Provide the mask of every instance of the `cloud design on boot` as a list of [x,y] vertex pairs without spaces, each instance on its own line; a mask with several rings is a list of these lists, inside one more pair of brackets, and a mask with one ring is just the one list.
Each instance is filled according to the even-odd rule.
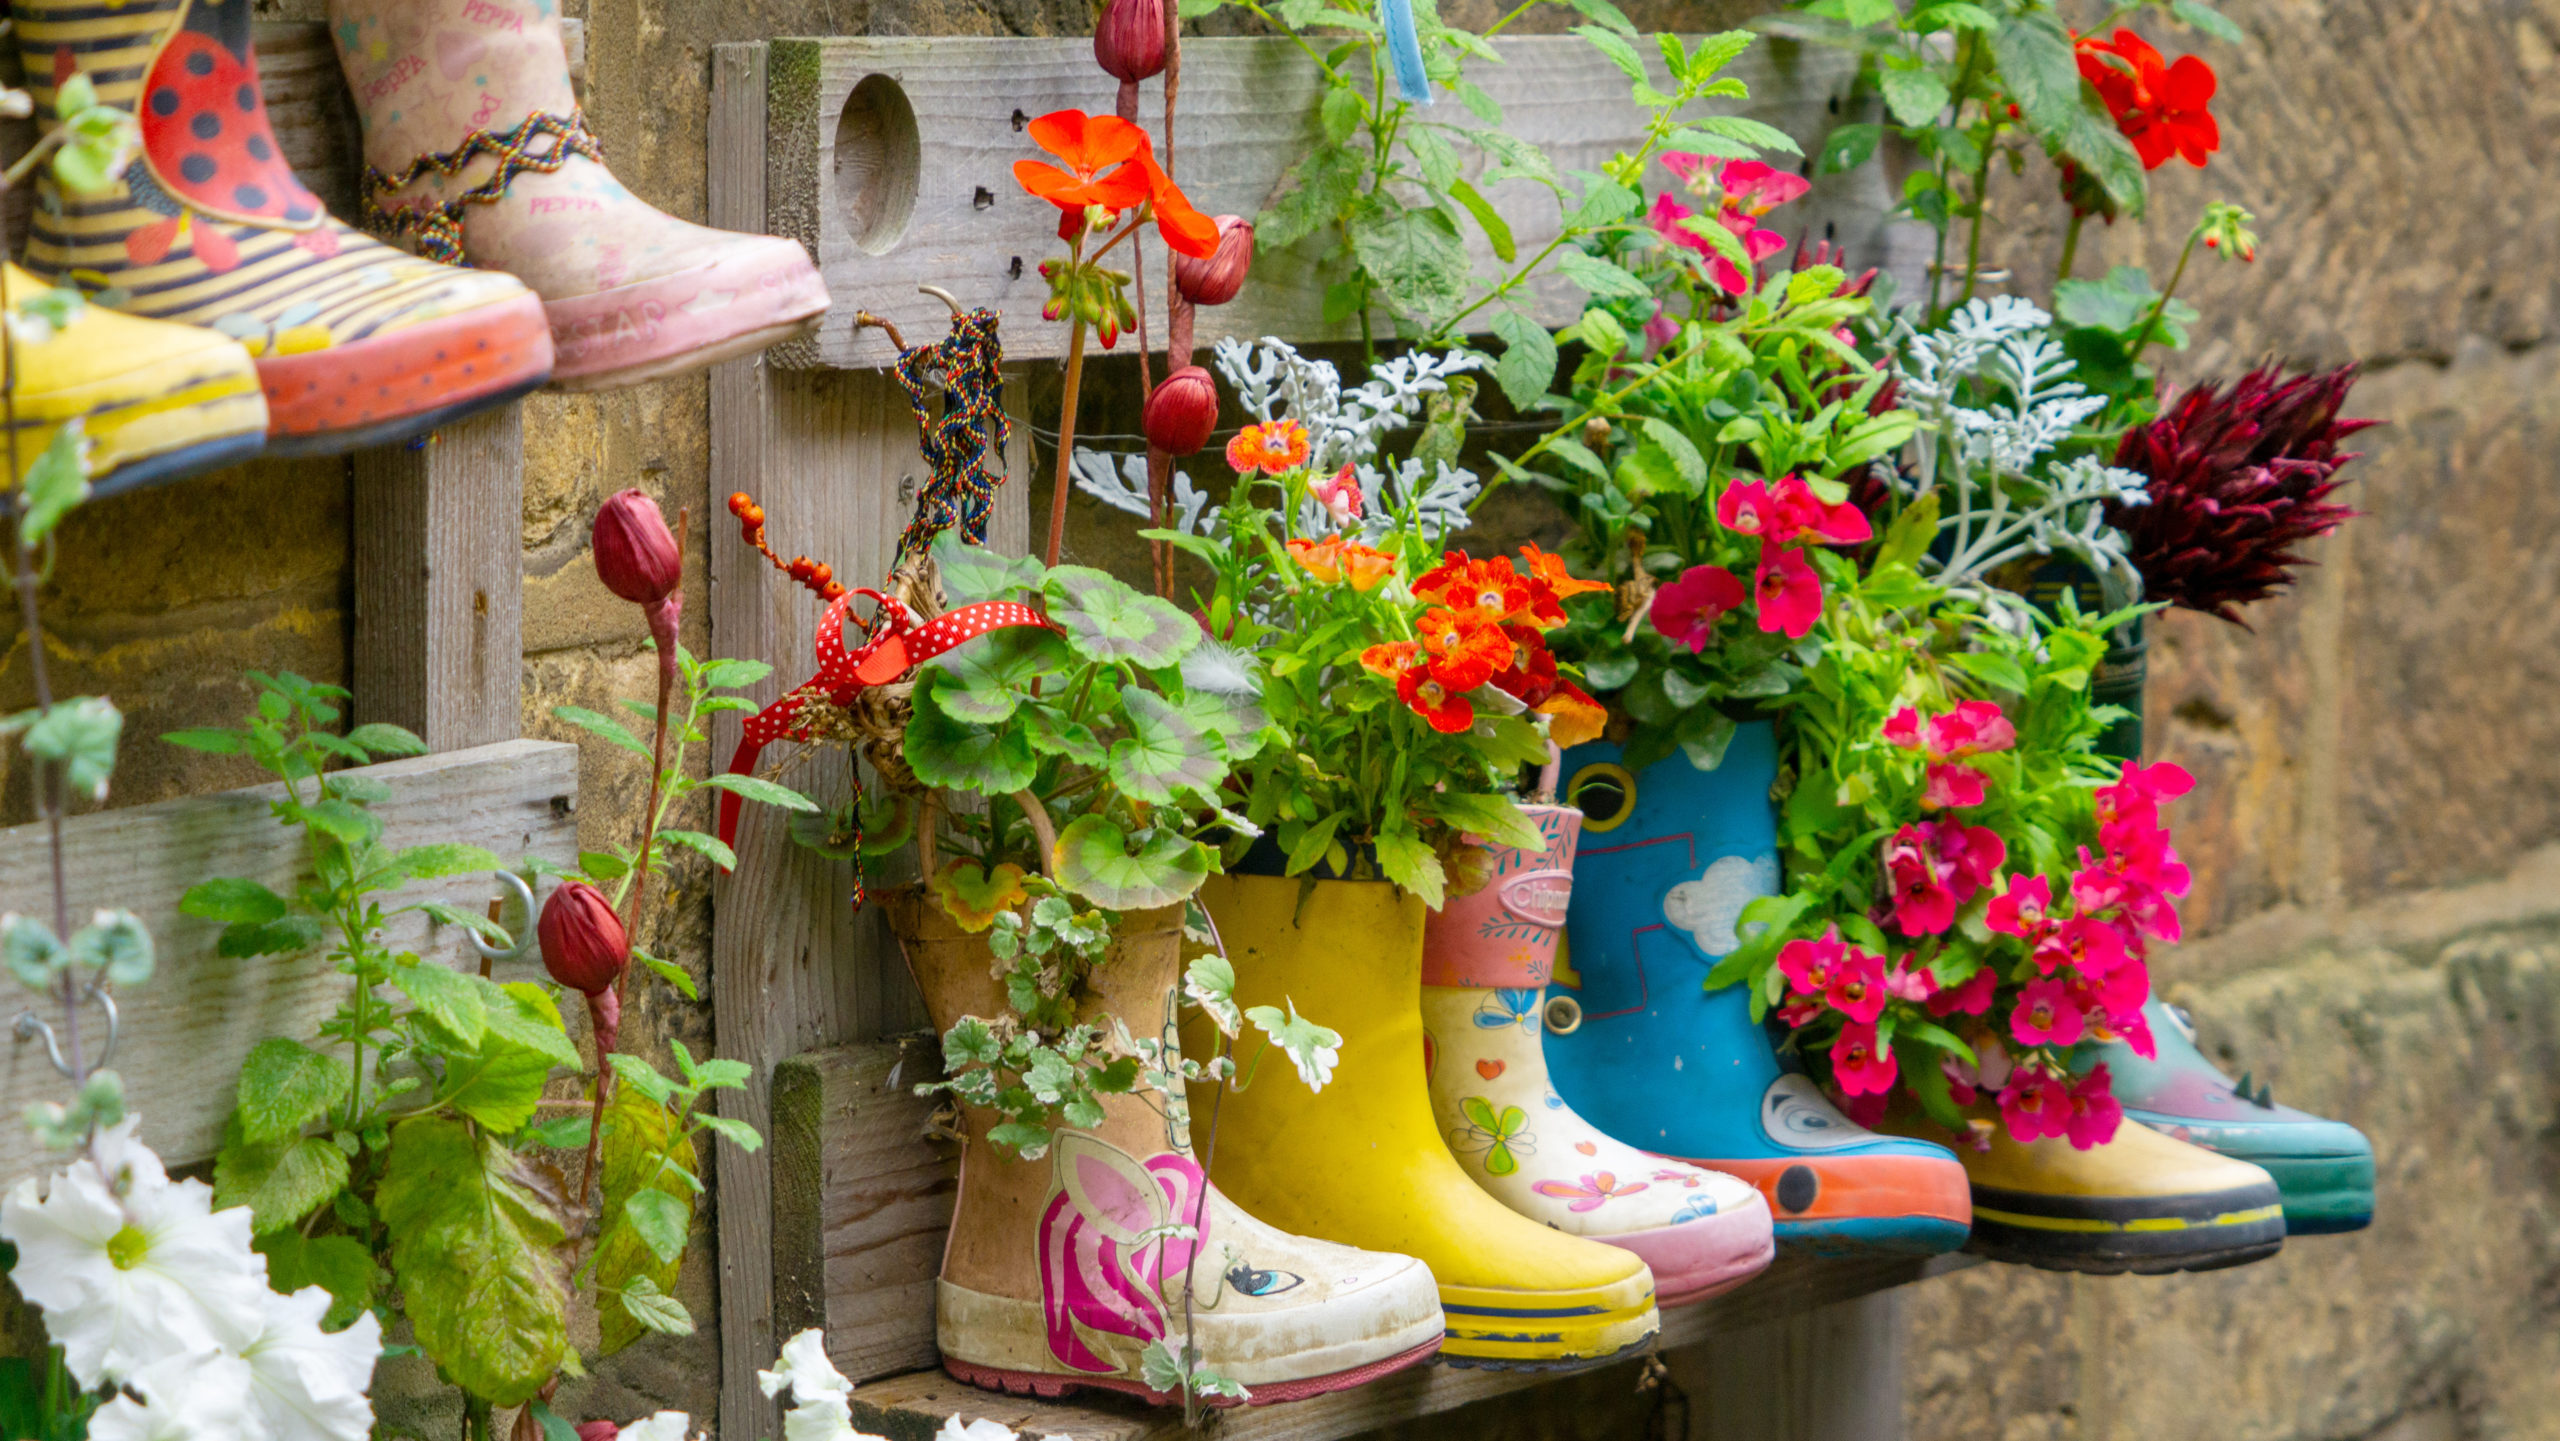
[[1737,949],[1742,942],[1735,931],[1744,907],[1757,898],[1777,893],[1779,866],[1773,853],[1750,858],[1726,855],[1709,865],[1699,879],[1675,884],[1664,897],[1663,910],[1667,924],[1689,934],[1694,944],[1709,957],[1720,957]]

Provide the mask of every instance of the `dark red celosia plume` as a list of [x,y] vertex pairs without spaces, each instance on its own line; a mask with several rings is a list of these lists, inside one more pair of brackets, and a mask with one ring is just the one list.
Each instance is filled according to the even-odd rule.
[[2356,367],[2286,378],[2271,364],[2249,372],[2225,388],[2208,382],[2185,391],[2153,422],[2130,431],[2120,444],[2115,464],[2149,477],[2148,505],[2110,507],[2108,521],[2129,536],[2131,557],[2145,583],[2146,598],[2213,614],[2247,629],[2238,609],[2292,583],[2294,568],[2311,563],[2293,548],[2325,534],[2358,512],[2327,499],[2343,482],[2335,472],[2358,455],[2338,451],[2341,440],[2379,421],[2338,418]]

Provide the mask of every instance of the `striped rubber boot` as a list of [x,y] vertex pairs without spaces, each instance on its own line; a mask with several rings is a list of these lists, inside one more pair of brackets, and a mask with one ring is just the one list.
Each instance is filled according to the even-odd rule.
[[828,307],[828,293],[808,253],[796,241],[712,229],[668,216],[631,193],[609,171],[572,93],[557,5],[547,0],[330,0],[332,34],[364,120],[369,225],[415,237],[423,255],[510,271],[537,290],[547,308],[557,360],[552,385],[563,390],[603,390],[690,371],[759,350],[812,329]]
[[250,34],[249,0],[13,0],[16,29],[39,113],[50,112],[54,87],[77,71],[89,75],[103,102],[139,116],[144,149],[120,185],[92,196],[70,196],[42,175],[26,258],[29,269],[130,315],[205,326],[241,341],[255,359],[269,408],[270,454],[328,454],[402,439],[539,386],[551,371],[552,347],[539,300],[512,276],[447,267],[405,255],[336,221],[283,161],[265,111]]
[[14,334],[15,375],[10,378],[17,432],[11,440],[15,474],[0,486],[0,510],[64,427],[76,421],[87,450],[91,493],[101,497],[254,459],[264,448],[268,414],[253,365],[239,344],[206,330],[133,318],[97,307],[46,285],[15,265],[0,264],[0,301]]

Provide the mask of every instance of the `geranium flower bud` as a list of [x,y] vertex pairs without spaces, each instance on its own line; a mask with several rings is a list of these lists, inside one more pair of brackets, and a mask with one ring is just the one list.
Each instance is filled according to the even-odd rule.
[[627,489],[609,498],[597,512],[592,532],[594,559],[600,579],[616,596],[642,606],[654,606],[675,592],[682,583],[682,559],[677,544],[656,503],[640,489]]
[[1215,427],[1219,409],[1217,385],[1205,368],[1189,365],[1168,375],[1150,395],[1143,410],[1143,429],[1151,444],[1175,456],[1195,454],[1205,446]]
[[572,881],[561,883],[544,903],[536,930],[546,969],[555,981],[592,997],[610,991],[629,962],[630,953],[626,930],[604,894],[589,884]]
[[1097,26],[1094,38],[1094,55],[1099,67],[1127,85],[1158,75],[1165,67],[1166,30],[1163,0],[1110,0]]
[[1222,215],[1215,218],[1219,238],[1215,254],[1203,259],[1175,253],[1173,260],[1175,283],[1180,294],[1195,305],[1219,306],[1235,298],[1248,275],[1254,248],[1254,228],[1250,221],[1235,215]]

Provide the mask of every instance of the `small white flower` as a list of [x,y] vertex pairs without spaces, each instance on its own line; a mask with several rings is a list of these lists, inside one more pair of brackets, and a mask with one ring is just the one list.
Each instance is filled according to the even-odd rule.
[[218,1349],[235,1351],[263,1330],[266,1261],[250,1249],[250,1212],[242,1207],[214,1213],[211,1188],[198,1181],[170,1182],[156,1156],[134,1138],[136,1118],[100,1133],[89,1157],[74,1161],[54,1178],[49,1194],[40,1196],[35,1179],[24,1180],[0,1200],[0,1234],[20,1252],[12,1277],[21,1293],[43,1309],[51,1339],[64,1347],[67,1366],[85,1388],[131,1377],[146,1363],[170,1356]]
[[234,1441],[252,1434],[246,1405],[251,1381],[249,1367],[235,1356],[209,1350],[165,1356],[138,1368],[128,1380],[142,1399],[121,1395],[100,1408],[88,1422],[88,1441]]
[[937,1436],[937,1441],[1020,1441],[1019,1433],[989,1418],[980,1418],[964,1424],[956,1413],[948,1417],[944,1426]]
[[784,1441],[885,1441],[879,1437],[860,1432],[852,1426],[848,1402],[839,1395],[818,1395],[796,1404],[784,1419]]
[[692,1433],[690,1419],[686,1413],[668,1410],[659,1412],[645,1419],[620,1428],[617,1434],[617,1441],[700,1441],[701,1433]]
[[823,1397],[847,1397],[854,1387],[827,1358],[822,1331],[812,1327],[795,1335],[785,1344],[774,1370],[757,1372],[762,1393],[770,1399],[788,1385],[796,1403]]
[[366,1394],[381,1348],[379,1319],[369,1311],[340,1333],[324,1333],[319,1325],[332,1303],[329,1293],[315,1285],[286,1297],[270,1291],[263,1306],[261,1331],[240,1350],[253,1374],[249,1403],[264,1441],[367,1441],[375,1418]]

